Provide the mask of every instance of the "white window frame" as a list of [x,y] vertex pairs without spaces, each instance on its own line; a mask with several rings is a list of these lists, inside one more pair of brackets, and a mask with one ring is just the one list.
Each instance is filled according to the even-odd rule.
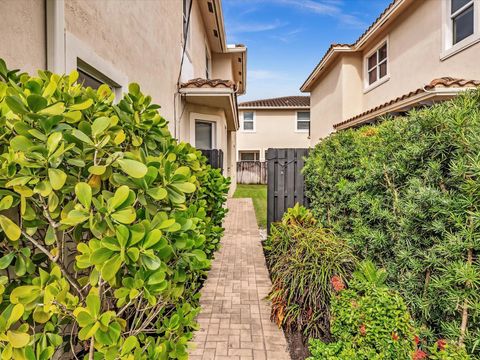
[[[69,32],[66,32],[65,60],[66,73],[68,73],[79,68],[100,80],[105,82],[112,87],[115,93],[115,102],[119,102],[121,100],[123,91],[128,89],[128,77],[124,74],[115,68],[115,66],[98,55],[92,48]],[[83,68],[81,64],[85,64],[89,68]]]
[[[451,11],[451,0],[446,0],[442,2],[442,16],[443,20],[442,33],[442,52],[440,55],[440,60],[445,60],[479,42],[480,42],[480,0],[472,0],[474,7],[474,33],[457,43],[453,45],[453,21]],[[455,13],[458,14],[471,5],[471,1]]]
[[[310,110],[298,110],[300,111],[296,111],[295,128],[295,132],[300,133],[309,133],[311,128],[311,114]],[[301,113],[305,113],[303,112],[307,112],[310,114],[309,119],[309,129],[299,129],[298,126],[298,122],[301,121],[306,122],[306,120],[299,120],[298,116],[300,112]]]
[[[256,112],[254,111],[242,111],[242,124],[241,131],[247,133],[252,133],[256,132]],[[244,121],[245,123],[244,114],[246,113],[252,113],[253,115],[253,129],[251,130],[245,130],[244,127]],[[249,119],[248,121],[250,121]]]
[[[252,162],[257,161],[261,161],[261,155],[260,150],[239,150],[238,154],[239,156],[239,161],[247,161]],[[245,153],[253,153],[254,155],[254,160],[242,160],[242,154],[244,154]]]
[[[389,38],[388,36],[379,42],[378,42],[376,46],[364,56],[363,62],[364,84],[364,94],[383,84],[390,79],[390,49]],[[374,54],[378,52],[380,48],[386,45],[387,49],[387,56],[385,60],[387,65],[387,72],[385,76],[379,79],[380,64],[378,62],[378,57],[377,60],[376,68],[377,70],[377,80],[371,84],[369,84],[368,63],[368,59]]]
[[[211,124],[211,132],[212,146],[212,150],[217,148],[217,122],[215,121],[210,120],[206,120],[202,118],[195,118],[194,127],[194,133],[196,134],[196,127],[197,122],[200,123],[206,123]],[[198,146],[196,144],[196,135],[195,136],[194,146]]]

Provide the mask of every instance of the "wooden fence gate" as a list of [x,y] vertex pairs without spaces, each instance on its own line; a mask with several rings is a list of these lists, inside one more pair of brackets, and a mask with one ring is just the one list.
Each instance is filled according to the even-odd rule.
[[268,182],[267,191],[267,197],[268,201],[267,208],[267,230],[270,231],[270,226],[272,222],[280,221],[286,209],[293,207],[297,202],[301,205],[308,206],[308,200],[305,195],[304,191],[305,187],[304,178],[302,173],[302,169],[304,165],[304,158],[308,155],[309,149],[303,148],[278,149],[270,148],[267,152],[268,173],[267,178]]
[[254,161],[238,161],[237,164],[237,184],[267,184],[267,166],[266,162]]
[[221,169],[222,173],[224,168],[223,163],[223,151],[220,149],[212,149],[210,150],[200,149],[203,155],[207,157],[208,161],[209,164],[214,168],[216,168]]

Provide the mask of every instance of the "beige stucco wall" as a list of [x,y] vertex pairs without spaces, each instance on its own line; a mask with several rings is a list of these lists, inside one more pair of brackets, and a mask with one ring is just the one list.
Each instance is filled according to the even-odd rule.
[[234,79],[232,67],[232,58],[231,54],[214,54],[212,59],[213,67],[212,78],[217,79]]
[[46,68],[46,40],[45,17],[45,0],[0,0],[0,12],[1,16],[0,27],[0,33],[2,37],[0,44],[0,57],[5,60],[9,69],[19,69],[31,73],[35,73],[37,69]]
[[[480,79],[480,44],[475,45],[445,60],[441,60],[443,48],[442,27],[443,22],[442,15],[442,1],[434,0],[416,2],[387,29],[389,40],[389,56],[390,80],[369,92],[365,94],[363,106],[365,110],[386,102],[393,98],[407,93],[423,86],[435,78],[446,76],[469,79]],[[382,39],[378,36],[364,53],[366,53]]]
[[340,60],[333,64],[323,79],[313,88],[310,94],[311,126],[311,137],[310,142],[313,147],[319,140],[334,131],[333,125],[342,117],[343,101],[343,87],[342,76],[343,62]]
[[[231,161],[235,153],[235,132],[227,133],[225,113],[221,108],[187,104],[184,97],[177,94],[177,81],[180,73],[183,39],[182,0],[155,1],[133,0],[65,0],[60,23],[66,28],[58,28],[59,39],[66,39],[57,50],[60,58],[65,60],[63,67],[67,73],[77,68],[77,59],[81,59],[122,86],[125,92],[130,81],[139,83],[144,93],[151,95],[154,102],[162,106],[160,112],[168,120],[171,132],[181,140],[195,144],[193,123],[195,118],[214,121],[216,125],[216,148],[224,150],[226,167],[225,174],[235,179],[235,161]],[[47,67],[46,18],[45,0],[0,0],[0,30],[3,36],[0,45],[0,56],[6,60],[10,68],[19,68],[30,72]],[[184,82],[197,77],[205,78],[206,60],[210,57],[212,64],[212,73],[221,74],[223,79],[233,79],[231,57],[219,55],[213,59],[204,23],[198,1],[193,0],[188,44],[184,60],[180,81]],[[174,124],[175,113],[180,120]]]
[[[333,125],[426,85],[433,79],[446,76],[469,79],[480,79],[480,67],[478,63],[480,56],[480,42],[442,61],[443,45],[442,27],[443,25],[442,0],[425,0],[423,1],[414,1],[412,5],[394,21],[368,42],[361,52],[343,55],[330,66],[311,91],[312,146],[333,131]],[[388,63],[390,79],[382,84],[365,92],[364,73],[364,57],[384,41],[388,39],[389,48]]]
[[[310,142],[308,132],[300,132],[296,131],[296,117],[297,111],[308,111],[308,109],[290,110],[269,109],[263,110],[240,110],[240,129],[237,133],[237,147],[236,156],[239,161],[239,151],[251,151],[255,150],[260,152],[260,161],[265,160],[265,151],[269,148],[301,148],[308,147]],[[243,115],[243,111],[254,111],[255,125],[255,131],[252,132],[242,131]]]
[[154,101],[162,106],[161,112],[164,117],[171,121],[171,131],[173,126],[174,112],[173,105],[179,71],[182,41],[182,3],[175,1],[153,1],[131,0],[129,2],[112,0],[65,0],[65,23],[66,31],[70,32],[86,44],[103,59],[111,63],[115,69],[127,76],[130,83],[134,81],[140,84],[144,92],[151,95]]

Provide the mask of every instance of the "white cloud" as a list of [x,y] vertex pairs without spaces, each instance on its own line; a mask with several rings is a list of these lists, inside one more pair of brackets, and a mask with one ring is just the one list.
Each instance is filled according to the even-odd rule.
[[261,23],[252,23],[244,22],[240,24],[230,24],[228,27],[229,33],[235,34],[240,33],[249,33],[262,32],[274,30],[282,27],[287,25],[289,23],[278,21],[280,20],[274,20],[276,21]]
[[249,80],[266,80],[277,79],[281,78],[281,74],[272,71],[270,70],[259,69],[255,70],[248,70],[247,75]]

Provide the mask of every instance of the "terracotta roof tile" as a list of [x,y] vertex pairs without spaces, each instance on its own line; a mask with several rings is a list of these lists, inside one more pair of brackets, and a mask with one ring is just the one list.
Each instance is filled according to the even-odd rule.
[[305,108],[310,106],[310,96],[288,96],[286,97],[280,97],[276,98],[264,99],[249,101],[240,103],[239,106],[240,108],[261,107],[269,107],[273,108],[284,107],[301,108]]
[[214,79],[210,79],[197,78],[189,80],[185,83],[180,84],[180,88],[214,88],[219,87],[230,88],[235,89],[236,86],[234,82],[230,80]]
[[334,124],[334,129],[354,121],[369,114],[370,114],[394,104],[404,100],[421,93],[438,88],[471,88],[480,86],[480,81],[476,80],[470,80],[460,79],[449,77],[443,77],[434,79],[428,84],[423,87],[398,97],[375,107],[357,115],[339,123]]

